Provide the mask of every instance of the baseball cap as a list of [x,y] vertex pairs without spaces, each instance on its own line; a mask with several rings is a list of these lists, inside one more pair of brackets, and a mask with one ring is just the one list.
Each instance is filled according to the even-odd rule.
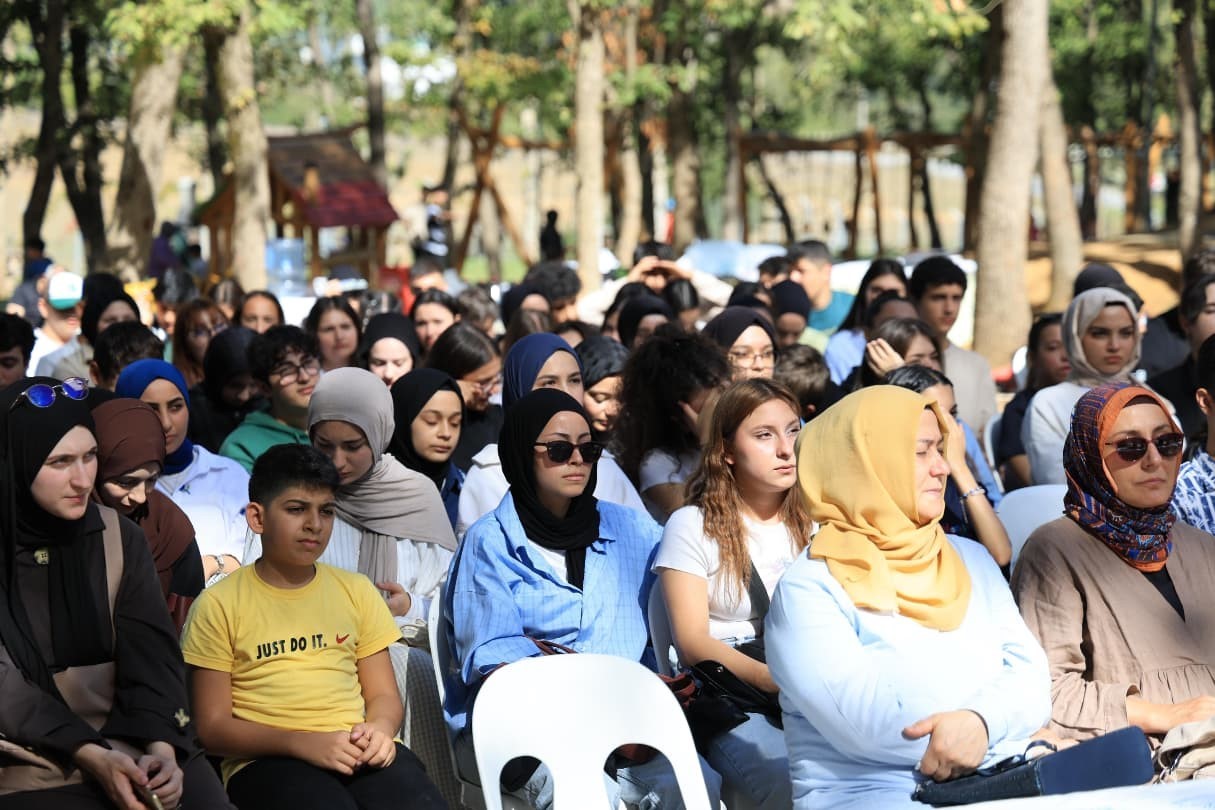
[[81,277],[67,270],[55,273],[50,279],[47,290],[47,300],[49,305],[56,310],[65,310],[73,307],[81,300],[83,291],[83,281]]

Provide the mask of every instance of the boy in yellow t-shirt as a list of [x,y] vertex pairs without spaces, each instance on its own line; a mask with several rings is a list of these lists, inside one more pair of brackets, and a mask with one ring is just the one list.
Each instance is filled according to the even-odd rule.
[[339,477],[330,460],[308,445],[281,445],[268,450],[255,463],[249,485],[248,525],[262,537],[262,556],[203,593],[194,604],[183,632],[183,655],[192,668],[193,703],[199,734],[209,752],[224,756],[222,770],[230,799],[243,810],[264,810],[441,808],[446,806],[418,759],[394,738],[404,715],[387,649],[401,634],[382,597],[366,577],[315,562],[330,541]]

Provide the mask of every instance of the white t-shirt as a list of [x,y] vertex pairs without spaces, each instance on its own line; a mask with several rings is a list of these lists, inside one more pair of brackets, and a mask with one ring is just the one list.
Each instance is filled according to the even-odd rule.
[[677,457],[665,451],[655,449],[647,452],[641,460],[638,471],[639,489],[642,500],[653,518],[662,525],[667,517],[665,511],[652,501],[645,493],[652,487],[669,484],[683,484],[691,477],[697,466],[700,456],[699,451],[694,450],[683,453]]
[[[743,588],[736,602],[723,571],[719,577],[720,561],[717,543],[704,535],[702,510],[696,506],[685,506],[672,513],[666,524],[653,566],[655,572],[663,568],[680,571],[705,578],[709,586],[709,632],[714,639],[738,642],[759,636],[762,620],[753,609],[748,591]],[[760,524],[744,517],[750,556],[769,596],[773,594],[778,582],[796,556],[788,530],[783,523]]]

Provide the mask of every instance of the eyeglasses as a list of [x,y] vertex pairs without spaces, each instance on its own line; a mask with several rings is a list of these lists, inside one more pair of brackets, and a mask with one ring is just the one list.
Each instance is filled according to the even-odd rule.
[[[1149,440],[1136,436],[1126,438],[1118,441],[1105,443],[1113,446],[1118,456],[1125,461],[1130,463],[1137,462],[1145,456],[1148,450]],[[1149,443],[1154,444],[1161,457],[1171,458],[1180,454],[1184,447],[1185,439],[1182,433],[1171,433],[1158,436]]]
[[73,377],[65,380],[58,385],[36,384],[23,391],[14,401],[10,407],[10,412],[21,402],[26,401],[38,408],[47,408],[51,406],[59,394],[77,402],[83,400],[88,396],[88,381],[80,377]]
[[498,374],[492,379],[485,381],[464,380],[466,383],[475,388],[481,393],[486,395],[490,395],[502,385],[503,379],[503,374]]
[[575,449],[577,449],[583,461],[589,464],[596,463],[606,447],[603,443],[592,441],[585,442],[578,444],[563,440],[556,440],[547,442],[535,442],[534,446],[545,448],[549,459],[555,463],[564,463],[570,460]]
[[320,372],[320,360],[315,357],[306,357],[301,360],[299,364],[289,363],[282,363],[271,371],[271,377],[278,377],[280,383],[285,384],[293,383],[301,376],[314,376]]
[[742,350],[738,351],[732,351],[728,353],[728,358],[734,365],[743,366],[752,366],[756,365],[756,360],[760,366],[767,366],[774,365],[775,359],[775,352],[770,349],[760,352],[754,352]]
[[188,332],[189,337],[199,340],[219,335],[228,328],[228,324],[220,322],[209,328],[200,326],[192,329]]

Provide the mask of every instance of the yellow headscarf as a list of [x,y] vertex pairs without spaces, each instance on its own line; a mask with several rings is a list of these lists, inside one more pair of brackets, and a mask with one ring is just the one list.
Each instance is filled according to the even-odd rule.
[[842,399],[806,426],[798,441],[798,478],[810,515],[822,527],[811,543],[811,557],[826,560],[829,570],[859,608],[905,615],[926,626],[945,631],[957,629],[967,612],[972,583],[964,564],[939,525],[941,514],[919,516],[916,508],[915,461],[916,437],[923,409],[931,408],[947,442],[950,425],[932,399],[905,389],[884,385],[865,388]]

